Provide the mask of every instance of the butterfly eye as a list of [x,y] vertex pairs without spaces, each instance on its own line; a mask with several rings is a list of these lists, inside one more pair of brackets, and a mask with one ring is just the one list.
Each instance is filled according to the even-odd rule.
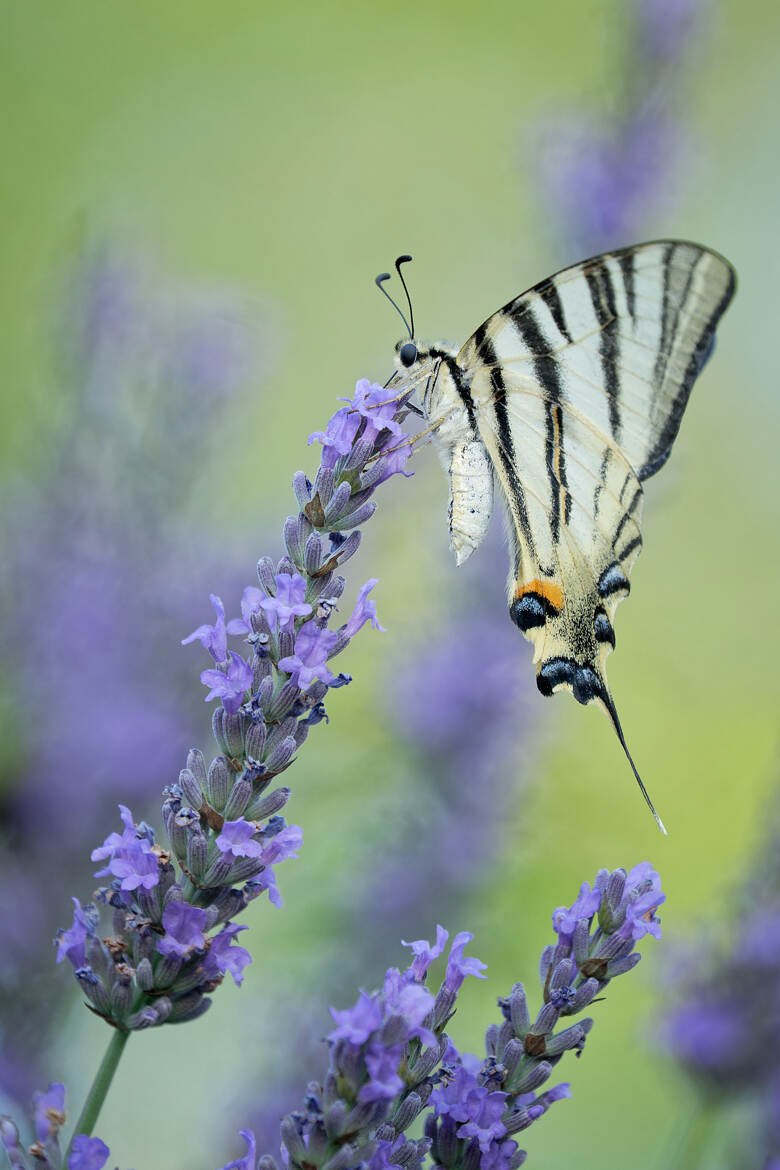
[[418,353],[416,345],[412,342],[408,342],[401,346],[399,353],[400,360],[403,366],[407,368],[411,367],[417,359]]

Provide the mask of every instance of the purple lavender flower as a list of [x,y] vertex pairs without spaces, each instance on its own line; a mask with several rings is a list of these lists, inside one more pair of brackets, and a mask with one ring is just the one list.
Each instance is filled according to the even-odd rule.
[[227,973],[231,974],[236,985],[240,986],[243,981],[243,971],[252,961],[249,951],[238,944],[233,945],[237,934],[248,929],[248,926],[232,923],[223,927],[222,931],[211,939],[211,943],[206,960],[203,965],[204,974],[208,975],[208,971],[213,968],[213,977],[216,978]]
[[337,678],[326,665],[327,660],[338,644],[339,638],[337,633],[322,627],[313,621],[305,624],[298,632],[295,640],[294,653],[279,660],[279,667],[288,673],[298,688],[304,692],[317,680],[329,685]]
[[110,1149],[98,1138],[88,1137],[84,1135],[78,1135],[73,1139],[71,1155],[68,1160],[68,1170],[102,1170],[110,1155]]
[[263,852],[263,844],[254,838],[257,832],[257,826],[240,818],[232,822],[225,821],[222,827],[222,831],[216,839],[216,844],[221,853],[234,859],[241,857],[260,857]]
[[217,663],[223,663],[227,657],[227,634],[224,605],[218,595],[210,594],[210,600],[217,615],[217,620],[213,626],[206,624],[200,626],[181,642],[183,646],[196,640],[200,641],[203,646],[212,656]]
[[102,846],[93,850],[91,856],[92,861],[109,859],[108,865],[103,869],[96,871],[95,876],[103,876],[111,874],[121,880],[121,889],[130,891],[138,888],[151,889],[157,885],[159,880],[158,856],[154,853],[152,844],[145,836],[139,835],[129,809],[120,805],[120,813],[126,828],[122,834],[111,833]]
[[275,579],[276,583],[276,594],[259,600],[259,606],[264,609],[269,620],[273,619],[272,625],[278,624],[279,629],[287,630],[291,629],[294,618],[311,615],[312,606],[304,601],[307,585],[304,578],[298,573],[291,574],[278,574]]
[[51,1083],[45,1092],[34,1092],[33,1097],[33,1121],[36,1139],[41,1145],[45,1146],[63,1125],[66,1119],[65,1110],[65,1089],[62,1083]]
[[236,652],[231,650],[227,657],[227,670],[211,669],[204,670],[200,676],[200,681],[210,689],[205,701],[209,702],[218,696],[222,701],[222,705],[228,714],[235,714],[241,706],[252,685],[253,677],[251,666]]
[[205,939],[202,932],[207,928],[208,918],[206,911],[179,901],[174,901],[167,906],[162,915],[162,924],[166,933],[157,944],[157,950],[160,954],[176,956],[180,958],[186,957],[192,949],[202,949],[205,945]]
[[242,1158],[232,1161],[222,1168],[222,1170],[255,1170],[256,1160],[256,1144],[254,1134],[249,1130],[244,1129],[240,1131],[240,1135],[245,1141],[247,1145],[247,1149],[246,1153]]

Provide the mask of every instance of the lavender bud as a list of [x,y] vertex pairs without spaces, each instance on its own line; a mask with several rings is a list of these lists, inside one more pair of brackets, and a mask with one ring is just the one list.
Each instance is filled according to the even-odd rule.
[[285,520],[283,528],[283,537],[286,549],[293,563],[298,567],[303,566],[303,548],[300,542],[299,516],[294,517],[290,516]]
[[282,557],[277,565],[276,574],[293,576],[297,571],[296,567],[292,560],[288,557]]
[[222,706],[217,706],[213,712],[212,717],[212,732],[216,743],[220,751],[226,755],[230,755],[225,732],[225,722],[226,712]]
[[[206,871],[200,879],[203,885],[211,887],[221,886],[227,884],[229,875],[231,875],[233,868],[233,863],[229,856],[217,855],[211,863]],[[261,864],[255,872],[259,872],[262,867]]]
[[225,759],[221,756],[217,756],[212,761],[208,771],[207,786],[207,793],[210,805],[217,811],[221,811],[228,797],[231,786],[230,776]]
[[193,825],[190,830],[187,841],[186,860],[187,868],[190,874],[195,880],[199,880],[203,874],[206,866],[208,847],[207,839],[198,825]]
[[334,470],[331,468],[320,467],[316,474],[314,484],[314,491],[319,497],[323,507],[328,503],[333,493],[335,484],[335,479]]
[[632,952],[624,957],[609,963],[607,969],[607,978],[611,979],[632,970],[640,961],[642,956],[639,952]]
[[523,1076],[516,1082],[512,1083],[512,1095],[533,1091],[547,1081],[552,1073],[553,1065],[544,1059],[529,1068]]
[[477,1142],[472,1142],[467,1146],[461,1161],[462,1170],[480,1170],[482,1155]]
[[[589,1004],[598,992],[600,987],[599,981],[594,978],[589,978],[576,990],[574,999],[566,1014],[575,1014],[580,1011]],[[637,961],[641,957],[638,953],[636,956]]]
[[286,804],[289,798],[291,789],[285,787],[281,787],[257,798],[246,809],[245,816],[247,820],[259,821],[278,813]]
[[175,955],[165,955],[160,958],[155,969],[154,976],[155,986],[158,988],[170,987],[174,982],[181,971],[183,963],[181,958]]
[[307,540],[305,545],[303,562],[306,573],[311,574],[317,571],[320,567],[322,563],[322,543],[319,536],[315,533],[312,533]]
[[543,950],[540,957],[539,974],[542,987],[546,985],[547,978],[552,965],[553,956],[555,949],[553,945],[546,945]]
[[339,546],[337,552],[338,561],[340,566],[346,563],[357,551],[360,545],[362,538],[362,534],[359,530],[355,530],[348,535]]
[[376,510],[377,505],[375,501],[369,501],[353,512],[349,513],[339,520],[331,522],[328,526],[335,531],[339,531],[360,526],[368,521]]
[[184,798],[193,808],[199,809],[203,801],[203,793],[200,785],[194,774],[188,767],[179,772],[179,784],[181,787]]
[[269,1155],[264,1155],[257,1161],[257,1170],[279,1170],[279,1166],[273,1157]]
[[349,505],[352,492],[351,485],[347,482],[342,482],[335,489],[328,503],[323,510],[324,523],[321,527],[331,527],[334,520],[342,516]]
[[567,987],[571,984],[576,972],[576,967],[574,961],[570,958],[561,961],[554,970],[549,985],[549,990],[553,990]]
[[297,471],[293,478],[293,489],[300,508],[303,509],[310,500],[312,495],[312,485],[305,473],[301,471]]
[[625,888],[627,874],[624,869],[620,868],[611,873],[607,882],[604,900],[613,916],[620,906]]
[[245,751],[248,758],[254,760],[260,760],[262,757],[266,734],[266,727],[263,719],[258,719],[253,721],[247,731],[245,739]]
[[287,657],[294,655],[295,634],[291,631],[282,630],[278,635],[279,659]]
[[143,991],[149,991],[154,985],[154,975],[152,965],[148,957],[144,957],[136,966],[136,982],[139,988]]
[[434,1046],[425,1049],[418,1057],[411,1071],[413,1073],[417,1086],[427,1076],[428,1076],[439,1063],[441,1059],[441,1051],[439,1047]]
[[493,1022],[487,1029],[485,1035],[485,1048],[487,1056],[496,1056],[498,1051],[498,1044],[499,1026]]
[[433,1028],[437,1030],[448,1020],[452,1013],[457,997],[457,992],[452,990],[443,984],[436,996],[433,1013]]
[[508,1076],[515,1072],[520,1062],[525,1056],[524,1045],[521,1039],[512,1038],[505,1046],[501,1055],[501,1062],[505,1069]]
[[127,971],[117,968],[117,976],[110,991],[110,1000],[112,1013],[116,1018],[121,1019],[128,1013],[132,1003],[133,996],[132,979]]
[[275,747],[266,760],[266,765],[269,771],[276,773],[281,772],[291,761],[297,746],[294,738],[291,736],[285,739]]
[[280,1127],[280,1134],[283,1144],[287,1149],[291,1159],[299,1163],[305,1161],[307,1152],[305,1144],[292,1117],[288,1115],[282,1119]]
[[201,751],[193,747],[188,753],[186,767],[191,771],[202,790],[205,790],[206,784],[206,767],[204,757]]
[[[344,1122],[348,1112],[346,1103],[341,1099],[337,1098],[329,1107],[325,1115],[324,1122],[326,1132],[330,1139],[334,1140],[340,1137],[344,1131]],[[327,1094],[327,1080],[326,1083],[326,1092],[325,1097]]]
[[329,1145],[329,1141],[326,1133],[324,1127],[320,1121],[311,1125],[308,1131],[308,1145],[307,1143],[308,1156],[307,1161],[309,1165],[317,1166],[324,1156]]
[[257,702],[264,711],[272,698],[274,691],[274,681],[269,673],[259,683],[255,688]]
[[171,843],[171,847],[179,860],[187,856],[187,829],[192,820],[191,816],[192,808],[188,808],[183,816],[180,811],[168,822],[167,826],[168,839]]
[[589,923],[585,919],[577,922],[572,939],[572,950],[573,956],[578,967],[581,968],[588,957],[589,941],[590,943]]
[[585,1034],[580,1023],[567,1028],[547,1039],[545,1051],[546,1056],[555,1056],[579,1045]]
[[367,441],[363,438],[358,438],[351,450],[343,460],[342,467],[347,471],[361,468],[367,461],[373,452],[373,441]]
[[[358,1159],[354,1148],[351,1144],[346,1144],[330,1159],[324,1164],[321,1170],[346,1170],[350,1167],[358,1164],[362,1159]],[[361,1149],[361,1155],[365,1154],[365,1150]]]
[[261,587],[269,597],[275,596],[276,592],[275,569],[272,561],[270,557],[264,556],[259,559],[257,563],[257,574],[259,583]]
[[269,721],[274,721],[282,719],[294,704],[300,693],[299,687],[292,680],[288,680],[273,697],[266,709],[266,715]]
[[100,1014],[108,1017],[111,1013],[111,1003],[108,990],[91,968],[87,967],[75,970],[75,977],[82,990],[94,1005]]
[[400,1104],[393,1117],[393,1125],[398,1133],[403,1132],[412,1124],[419,1114],[423,1106],[421,1098],[418,1093],[411,1091]]
[[540,1010],[537,1016],[531,1031],[536,1036],[546,1036],[551,1034],[559,1018],[559,1012],[552,1003],[546,1003]]
[[204,1014],[211,1006],[211,999],[198,992],[194,992],[174,1002],[169,1017],[170,1022],[178,1023],[193,1020]]
[[137,904],[139,908],[144,916],[156,923],[160,921],[161,913],[160,896],[158,886],[148,890],[143,887],[139,887],[135,892]]
[[243,815],[252,796],[252,783],[243,777],[236,781],[224,806],[224,818],[228,821],[234,821]]
[[228,756],[241,758],[244,753],[244,721],[240,713],[230,713],[226,712],[223,727]]
[[516,983],[513,988],[509,1000],[509,1008],[510,1018],[515,1036],[524,1037],[530,1027],[530,1019],[526,995],[522,983]]

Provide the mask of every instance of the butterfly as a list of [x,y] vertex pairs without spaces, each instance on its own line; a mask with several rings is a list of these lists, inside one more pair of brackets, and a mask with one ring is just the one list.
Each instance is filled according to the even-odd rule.
[[412,305],[400,266],[412,257],[400,256],[395,265],[407,296],[411,325],[383,286],[389,274],[377,276],[377,284],[403,317],[410,336],[395,345],[395,372],[388,385],[399,397],[413,389],[449,475],[449,527],[451,548],[459,565],[480,546],[489,525],[496,482],[507,509],[510,549],[509,616],[533,645],[537,687],[544,696],[568,689],[580,704],[596,703],[608,715],[647,803],[662,831],[666,832],[630,755],[606,678],[606,658],[615,646],[614,618],[617,605],[629,594],[631,570],[642,546],[641,517],[645,481],[661,469],[669,457],[693,385],[712,351],[716,326],[736,291],[734,268],[718,253],[688,241],[659,240],[610,251],[573,265],[538,283],[493,313],[459,349],[415,340]]

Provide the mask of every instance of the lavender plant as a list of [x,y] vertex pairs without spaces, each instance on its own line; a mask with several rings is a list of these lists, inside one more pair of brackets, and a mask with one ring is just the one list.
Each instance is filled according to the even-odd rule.
[[[239,985],[251,955],[236,939],[243,929],[232,920],[255,898],[267,891],[272,902],[280,903],[273,865],[295,855],[303,834],[280,815],[290,796],[290,788],[270,785],[292,763],[310,728],[326,718],[324,699],[328,691],[349,683],[349,675],[333,673],[328,664],[368,621],[381,630],[370,593],[377,581],[366,582],[348,619],[335,629],[329,626],[346,583],[336,572],[357,551],[361,536],[358,526],[373,515],[375,488],[403,469],[411,451],[400,425],[406,411],[400,401],[386,401],[384,388],[361,380],[354,397],[330,419],[326,430],[310,437],[322,441],[322,460],[313,484],[301,471],[293,478],[300,511],[284,523],[286,554],[276,566],[267,556],[257,563],[258,585],[244,589],[240,617],[227,622],[222,600],[212,594],[216,620],[198,627],[183,643],[200,642],[214,661],[201,675],[209,700],[220,698],[211,723],[220,754],[207,766],[203,753],[192,748],[177,783],[165,789],[162,816],[170,848],[159,847],[149,824],[136,823],[128,807],[120,806],[124,831],[110,834],[91,857],[106,864],[95,875],[111,879],[84,908],[76,898],[73,925],[59,935],[58,961],[68,959],[93,1012],[110,1023],[115,1033],[75,1130],[88,1138],[130,1033],[166,1023],[182,1023],[199,1017],[211,1004],[210,996],[228,972]],[[228,646],[228,637],[243,636],[250,653],[245,656]],[[98,929],[102,914],[110,918],[112,934],[102,938]]]
[[[435,995],[425,986],[430,965],[444,950],[449,934],[439,926],[434,945],[423,939],[407,944],[414,956],[407,970],[388,969],[381,989],[370,994],[362,990],[353,1009],[330,1011],[337,1026],[329,1034],[330,1063],[323,1083],[310,1082],[302,1107],[281,1120],[282,1164],[300,1170],[346,1170],[349,1166],[380,1170],[391,1165],[417,1170],[428,1155],[433,1166],[462,1170],[515,1170],[527,1157],[513,1137],[540,1119],[553,1103],[571,1094],[567,1082],[539,1092],[567,1051],[580,1055],[594,1021],[588,1017],[569,1022],[605,991],[610,981],[634,968],[641,958],[634,946],[645,934],[661,937],[657,909],[665,899],[657,873],[645,861],[629,871],[600,869],[592,886],[586,881],[571,907],[559,907],[552,916],[557,940],[543,949],[540,964],[542,1006],[532,1019],[523,984],[516,983],[507,997],[498,1000],[502,1022],[490,1024],[485,1035],[486,1058],[457,1052],[445,1030],[455,1011],[457,998],[467,975],[484,978],[485,963],[463,954],[473,935],[459,932],[451,943],[445,975]],[[253,1131],[242,1130],[248,1151],[222,1170],[278,1170],[278,1162],[270,1155],[259,1156]],[[423,1119],[423,1138],[409,1137],[409,1130]]]

